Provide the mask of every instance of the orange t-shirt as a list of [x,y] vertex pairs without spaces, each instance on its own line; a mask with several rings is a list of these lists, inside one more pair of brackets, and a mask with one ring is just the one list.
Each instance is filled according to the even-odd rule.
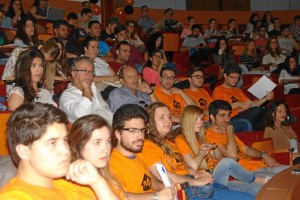
[[93,200],[97,199],[93,191],[86,187],[84,190],[84,187],[74,184],[63,179],[53,180],[53,189],[50,189],[34,185],[29,184],[25,182],[19,178],[15,177],[8,182],[2,189],[0,193],[0,199],[3,200],[21,199],[24,200],[43,199],[52,200],[65,200],[69,199],[76,200],[82,199]]
[[[240,165],[247,169],[248,170],[256,170],[263,167],[267,167],[266,166],[261,160],[253,160],[244,153],[242,149],[245,144],[235,135],[234,134],[235,140],[237,145],[238,157]],[[214,143],[218,145],[219,146],[225,146],[227,142],[227,134],[221,134],[214,131],[210,128],[206,130],[206,141],[209,143]]]
[[152,185],[151,175],[143,158],[141,154],[135,154],[135,158],[130,158],[123,155],[116,149],[113,149],[110,159],[110,168],[114,176],[120,183],[123,187],[125,192],[136,193],[143,193],[154,192]]
[[[182,155],[189,154],[193,157],[195,157],[195,156],[192,150],[186,140],[184,134],[182,134],[178,135],[175,139],[175,141],[178,147],[179,151]],[[213,160],[207,157],[205,158],[207,159],[205,159],[208,164],[208,169],[214,169],[215,165]],[[197,145],[198,149],[200,148],[200,144],[197,140]]]
[[[189,173],[185,167],[183,156],[181,161],[171,157],[165,154],[161,148],[151,141],[149,140],[145,140],[142,152],[143,157],[148,159],[145,159],[148,168],[152,166],[153,164],[157,163],[161,163],[165,166],[168,171],[181,175],[189,174]],[[171,148],[174,152],[179,153],[179,150],[176,144],[168,140],[164,140]]]
[[208,110],[208,107],[211,102],[212,102],[212,98],[211,97],[205,89],[201,88],[199,88],[198,91],[194,91],[190,89],[184,89],[184,92],[197,103],[197,106],[201,108],[201,109],[205,111]]
[[[237,102],[246,102],[249,100],[247,96],[244,94],[240,88],[227,88],[223,86],[225,85],[221,85],[216,88],[215,88],[212,96],[214,100],[219,99],[224,100],[230,103],[231,104]],[[232,117],[238,114],[239,111],[243,109],[239,107],[232,110],[231,118]]]
[[170,109],[172,115],[177,116],[179,117],[181,114],[183,110],[186,105],[186,103],[180,94],[169,94],[163,91],[160,85],[159,87],[155,87],[154,92],[154,93],[159,101],[167,105]]

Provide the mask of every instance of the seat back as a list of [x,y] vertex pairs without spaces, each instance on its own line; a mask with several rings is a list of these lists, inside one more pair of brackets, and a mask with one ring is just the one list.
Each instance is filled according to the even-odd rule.
[[179,39],[180,37],[178,33],[168,32],[163,32],[163,50],[166,51],[179,51],[180,46],[179,45],[180,41]]
[[9,152],[6,140],[6,124],[8,120],[9,116],[10,118],[11,112],[9,111],[1,111],[0,114],[0,155],[9,155]]
[[54,37],[56,37],[52,34],[45,33],[44,35],[44,33],[40,33],[39,35],[38,33],[38,40],[45,41],[46,41]]

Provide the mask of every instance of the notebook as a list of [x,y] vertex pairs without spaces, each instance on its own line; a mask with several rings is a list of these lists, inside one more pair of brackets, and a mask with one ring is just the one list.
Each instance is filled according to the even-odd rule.
[[48,7],[47,12],[47,14],[46,19],[49,20],[59,20],[64,18],[64,10],[65,9],[59,8]]

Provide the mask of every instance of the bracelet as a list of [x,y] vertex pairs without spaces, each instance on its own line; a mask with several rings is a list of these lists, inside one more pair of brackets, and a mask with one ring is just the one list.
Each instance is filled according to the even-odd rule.
[[150,90],[152,91],[146,94],[149,95],[150,95],[154,93],[154,90]]
[[155,200],[158,200],[156,193],[154,191],[153,195],[153,199]]

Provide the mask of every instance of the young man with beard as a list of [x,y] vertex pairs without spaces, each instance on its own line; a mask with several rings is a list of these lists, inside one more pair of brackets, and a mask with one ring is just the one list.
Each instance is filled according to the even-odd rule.
[[[174,188],[163,187],[162,183],[153,179],[144,161],[144,159],[140,153],[142,150],[144,142],[144,136],[149,133],[149,129],[147,128],[148,118],[148,113],[140,106],[133,104],[127,104],[120,107],[115,113],[113,117],[112,132],[112,144],[114,148],[111,154],[110,161],[110,168],[114,176],[120,183],[123,187],[129,199],[135,199],[129,197],[134,193],[140,193],[136,197],[136,199],[153,199],[166,200],[173,199],[174,192]],[[155,193],[155,189],[161,190]]]

